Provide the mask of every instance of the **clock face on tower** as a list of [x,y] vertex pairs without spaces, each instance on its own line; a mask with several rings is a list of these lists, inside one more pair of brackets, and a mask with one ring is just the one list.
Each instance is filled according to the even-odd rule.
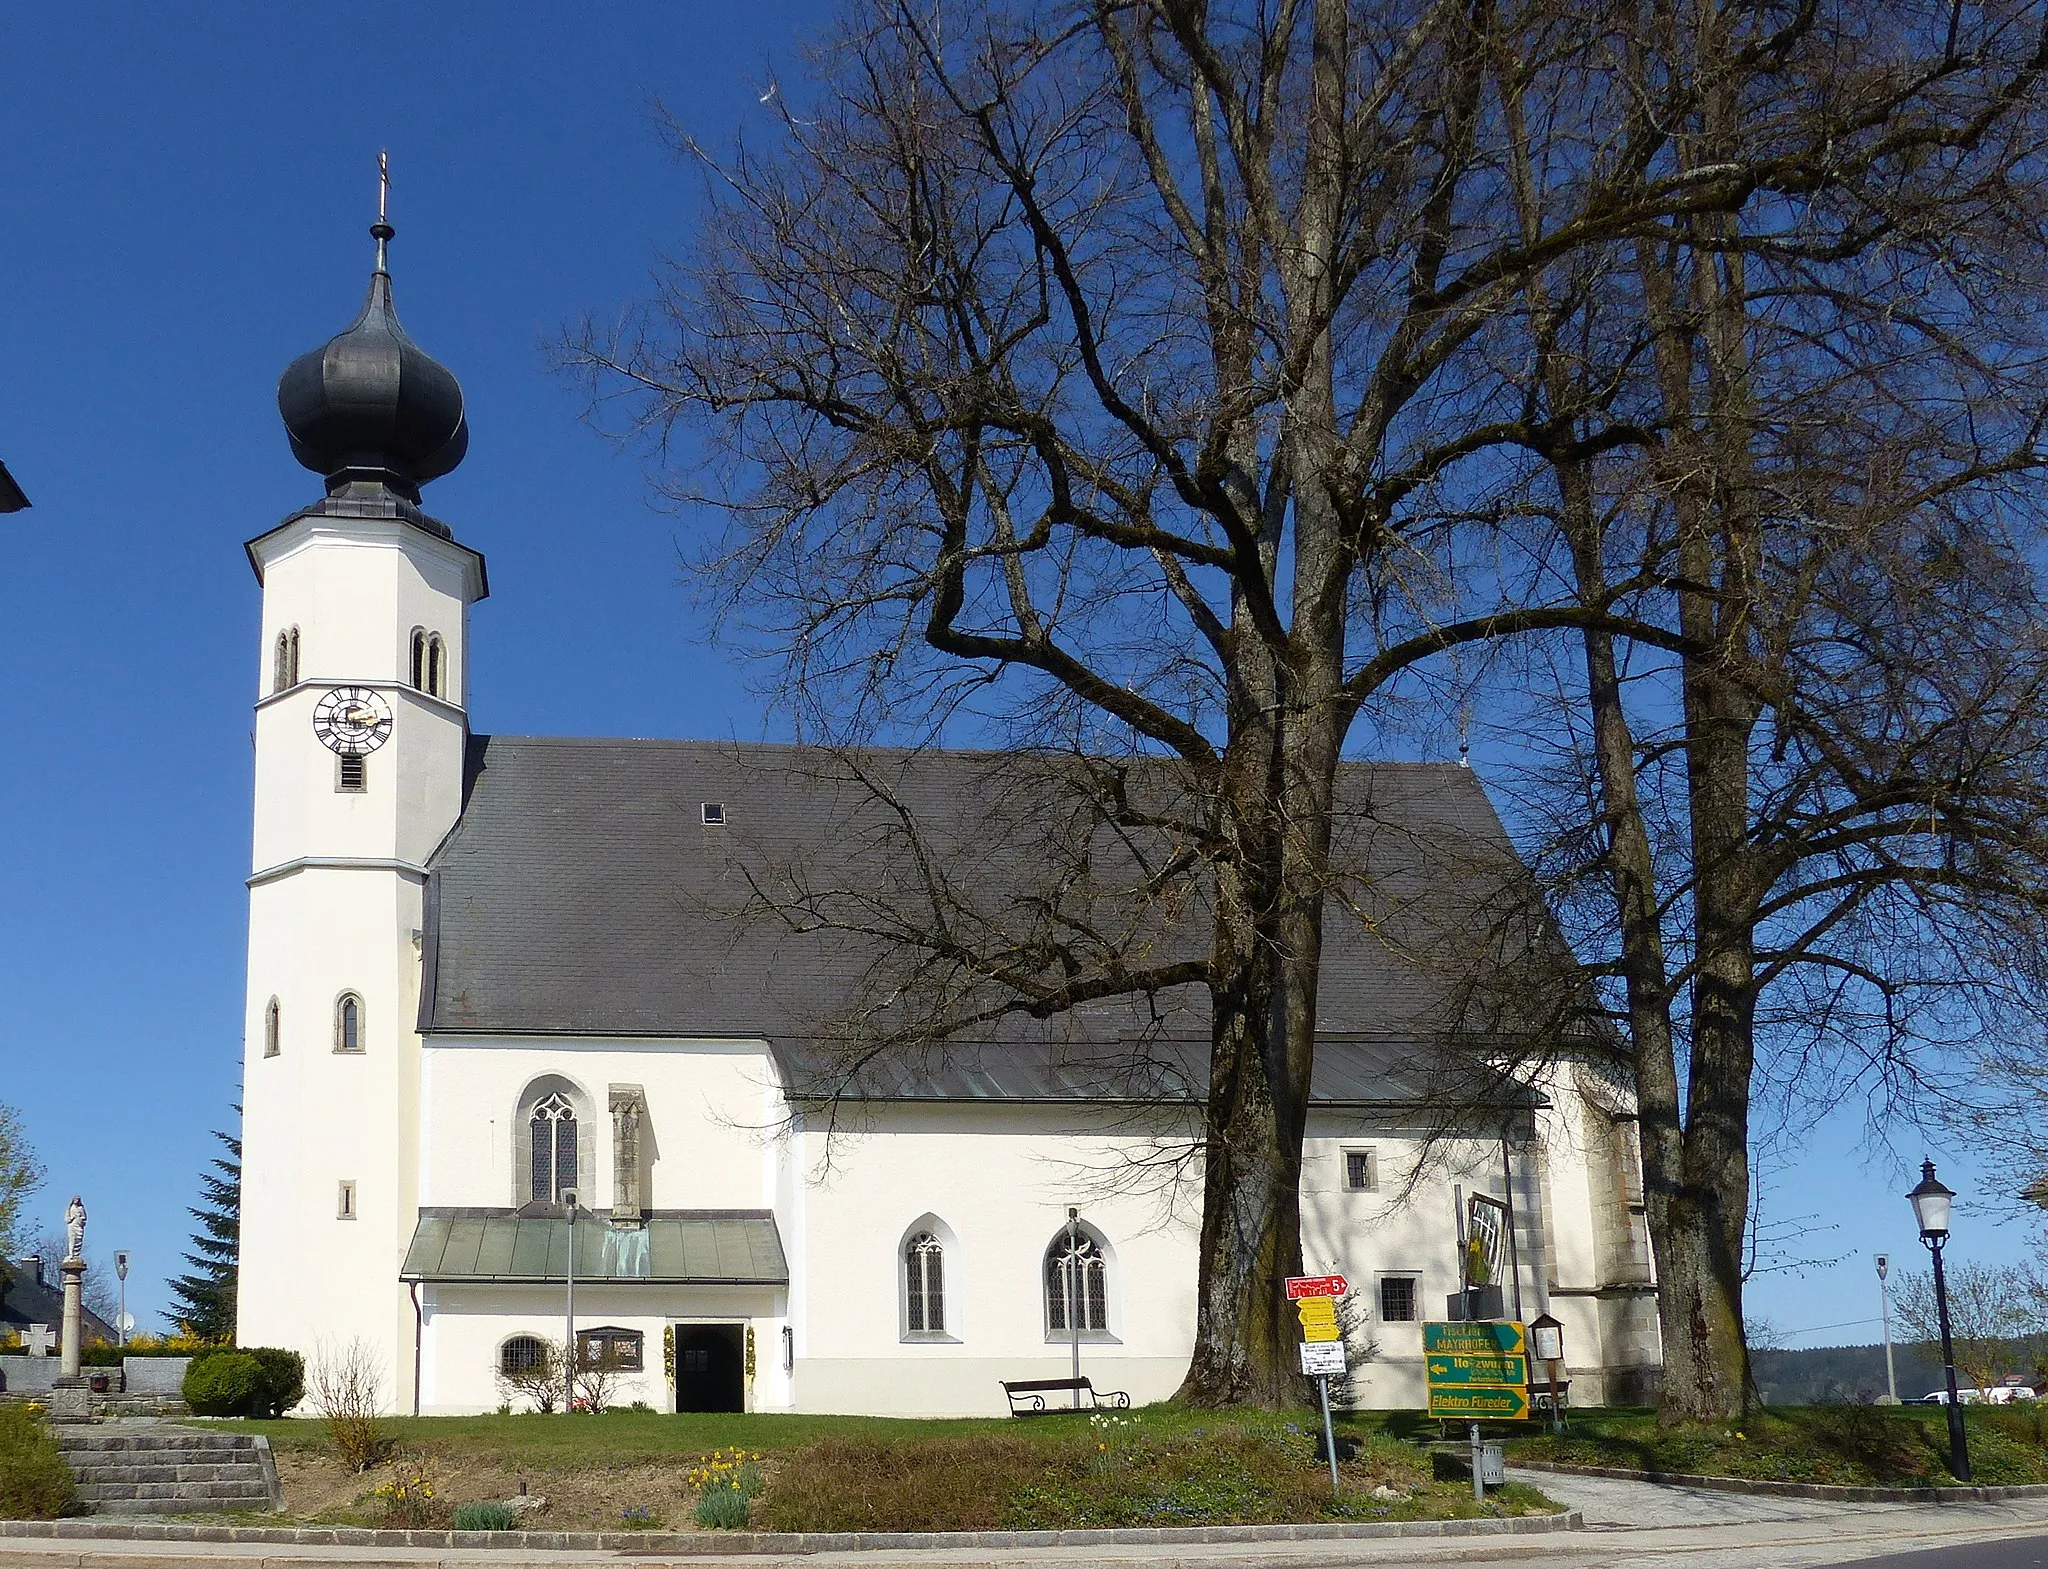
[[389,738],[393,720],[392,710],[384,698],[373,689],[353,686],[332,689],[319,698],[314,708],[313,723],[316,735],[322,743],[338,754],[360,756],[375,750]]

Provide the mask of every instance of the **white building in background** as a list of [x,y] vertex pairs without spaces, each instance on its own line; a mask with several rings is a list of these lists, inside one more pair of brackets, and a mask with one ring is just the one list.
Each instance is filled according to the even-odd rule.
[[[371,1349],[390,1408],[454,1414],[497,1407],[500,1370],[564,1331],[565,1190],[577,1192],[575,1327],[633,1362],[616,1398],[666,1408],[986,1414],[1005,1410],[1000,1381],[1065,1375],[1078,1329],[1084,1373],[1142,1403],[1174,1391],[1193,1342],[1197,1179],[1174,1196],[1157,1157],[1191,1126],[1207,1026],[1184,998],[1134,1065],[1126,1016],[1099,1015],[914,1062],[882,1059],[847,1079],[822,1041],[859,968],[846,955],[736,918],[746,860],[782,866],[808,854],[860,868],[860,796],[809,753],[761,745],[474,736],[468,729],[469,613],[488,593],[483,557],[418,508],[419,485],[455,467],[468,441],[460,388],[397,327],[379,222],[378,268],[358,322],[285,372],[279,401],[297,457],[327,479],[328,494],[248,545],[263,594],[246,1046],[239,1339],[320,1356],[355,1341]],[[1447,1002],[1437,958],[1387,934],[1511,852],[1473,773],[1455,766],[1359,766],[1346,772],[1375,890],[1401,906],[1383,923],[1332,912],[1302,1196],[1305,1267],[1350,1278],[1358,1404],[1421,1404],[1421,1326],[1460,1284],[1453,1189],[1507,1203],[1506,1311],[1563,1319],[1576,1401],[1641,1398],[1659,1361],[1629,1098],[1581,1064],[1492,1102],[1447,1146],[1422,1108],[1430,1026]],[[1000,757],[924,752],[875,759],[905,800],[971,847]]]

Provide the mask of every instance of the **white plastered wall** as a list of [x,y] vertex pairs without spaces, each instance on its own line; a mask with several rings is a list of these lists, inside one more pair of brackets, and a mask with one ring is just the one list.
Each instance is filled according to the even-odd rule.
[[[482,593],[481,561],[471,553],[395,520],[297,516],[252,546],[262,579],[244,1078],[243,1210],[237,1335],[243,1344],[289,1346],[313,1360],[355,1340],[372,1349],[388,1407],[408,1397],[413,1313],[396,1272],[417,1208],[418,1081],[417,994],[424,861],[459,812],[466,724],[460,704],[415,693],[406,684],[411,628],[439,630],[450,648],[452,693],[462,692],[467,604]],[[337,758],[313,734],[312,711],[321,694],[336,685],[374,686],[394,708],[391,736],[367,761],[367,790],[337,791]],[[335,1052],[335,1007],[344,990],[362,997],[362,1052]],[[275,691],[276,635],[299,630],[299,682]],[[279,1000],[279,1053],[267,1057],[265,1017],[271,997]],[[338,1214],[342,1183],[353,1184],[353,1218]]]

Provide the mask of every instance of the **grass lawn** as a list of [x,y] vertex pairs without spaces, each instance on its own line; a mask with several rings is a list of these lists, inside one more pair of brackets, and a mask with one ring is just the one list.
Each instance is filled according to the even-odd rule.
[[[1510,1457],[1660,1472],[1844,1485],[1909,1486],[1959,1486],[1949,1470],[1945,1409],[1917,1404],[1897,1407],[1858,1405],[1774,1408],[1760,1411],[1738,1424],[1659,1428],[1653,1410],[1571,1411],[1565,1436],[1535,1428],[1509,1445]],[[2048,1483],[2048,1402],[2005,1405],[1964,1407],[1974,1482],[1979,1485]]]
[[[549,1499],[533,1526],[550,1529],[696,1528],[704,1459],[737,1454],[757,1482],[744,1523],[771,1531],[997,1529],[1437,1518],[1550,1511],[1556,1506],[1529,1488],[1508,1488],[1479,1506],[1464,1481],[1404,1435],[1436,1436],[1435,1426],[1375,1413],[1338,1422],[1339,1435],[1359,1439],[1359,1454],[1342,1464],[1343,1489],[1333,1498],[1326,1466],[1314,1456],[1319,1420],[1312,1413],[1226,1414],[1159,1407],[1098,1417],[1064,1413],[1029,1419],[906,1420],[798,1415],[683,1415],[622,1411],[597,1416],[527,1415],[392,1420],[392,1458],[361,1476],[341,1466],[319,1420],[218,1423],[271,1438],[290,1514],[308,1521],[422,1526],[443,1523],[455,1506],[527,1493]],[[432,1496],[417,1497],[424,1476]]]

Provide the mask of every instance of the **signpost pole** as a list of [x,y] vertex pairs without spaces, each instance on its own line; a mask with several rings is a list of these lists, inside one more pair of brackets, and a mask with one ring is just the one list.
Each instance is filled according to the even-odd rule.
[[1338,1457],[1335,1449],[1329,1392],[1329,1374],[1318,1376],[1324,1436],[1334,1499],[1339,1489]]
[[1470,1460],[1474,1495],[1476,1500],[1483,1503],[1485,1499],[1485,1486],[1482,1474],[1482,1443],[1478,1421],[1473,1421],[1469,1426]]

